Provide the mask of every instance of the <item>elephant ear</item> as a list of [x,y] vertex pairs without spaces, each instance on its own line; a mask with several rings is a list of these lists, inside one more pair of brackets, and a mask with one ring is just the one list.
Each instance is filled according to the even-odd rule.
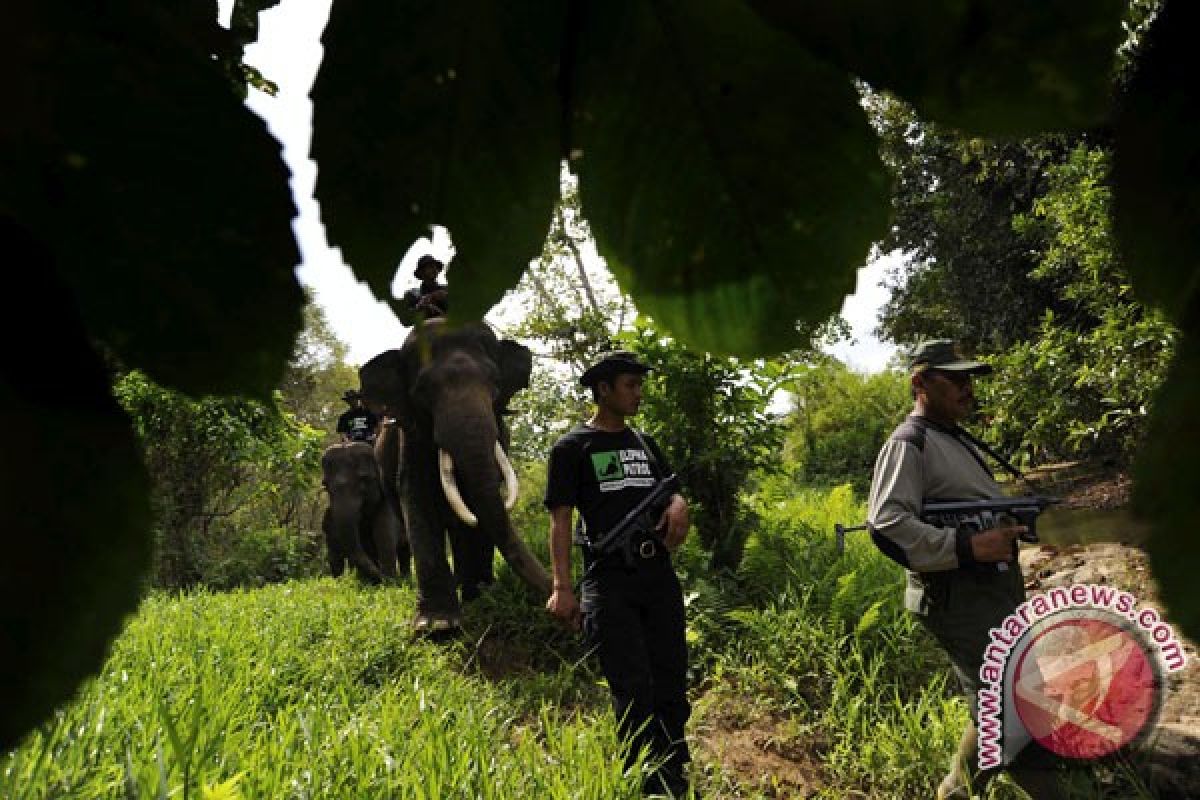
[[513,396],[519,391],[530,386],[533,358],[531,350],[513,340],[505,339],[499,342],[499,354],[498,365],[500,373],[500,384],[497,402],[499,409],[504,410]]
[[392,349],[376,355],[360,367],[358,372],[361,392],[365,401],[370,405],[381,405],[404,426],[410,418],[412,414],[404,353],[402,349]]

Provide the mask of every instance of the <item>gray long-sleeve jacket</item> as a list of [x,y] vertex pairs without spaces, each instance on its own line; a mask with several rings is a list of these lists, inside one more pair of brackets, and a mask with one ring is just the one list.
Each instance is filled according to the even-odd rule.
[[978,450],[966,440],[955,436],[952,430],[911,415],[893,433],[877,456],[868,503],[868,521],[880,546],[887,554],[907,567],[910,572],[936,572],[955,569],[973,563],[968,535],[963,531],[926,524],[918,519],[924,502],[931,499],[950,500],[995,499],[1003,494]]

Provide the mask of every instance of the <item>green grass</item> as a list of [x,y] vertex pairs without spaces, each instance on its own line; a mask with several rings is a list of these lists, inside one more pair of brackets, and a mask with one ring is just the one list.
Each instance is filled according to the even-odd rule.
[[[0,798],[429,798],[562,798],[607,800],[637,796],[638,774],[624,774],[604,682],[578,639],[555,625],[510,573],[502,568],[496,588],[468,610],[463,638],[443,645],[413,638],[408,627],[414,600],[411,587],[363,588],[352,579],[299,581],[255,590],[148,597],[115,644],[103,672],[80,689],[77,699],[0,760]],[[848,490],[798,492],[780,482],[758,493],[758,525],[738,576],[715,578],[704,569],[704,555],[690,544],[678,558],[688,601],[694,731],[712,734],[694,743],[697,784],[707,798],[790,797],[775,776],[732,770],[721,762],[720,742],[737,729],[768,731],[774,749],[800,755],[816,775],[808,789],[822,797],[929,798],[968,714],[951,690],[944,656],[900,608],[901,572],[860,536],[839,557],[833,546],[832,523],[858,521],[864,511]],[[1012,787],[999,786],[992,797],[1017,797]],[[530,536],[536,553],[546,556],[542,536]]]
[[[7,798],[240,797],[254,798],[383,797],[440,798],[578,797],[601,798],[632,796],[634,783],[608,755],[617,747],[609,714],[561,713],[548,702],[534,713],[509,702],[510,687],[489,680],[472,668],[470,648],[462,642],[446,647],[413,639],[405,624],[412,613],[412,592],[404,588],[364,589],[349,581],[322,579],[252,591],[149,598],[117,642],[103,674],[84,687],[78,699],[0,763],[0,796]],[[588,774],[588,787],[581,793],[569,775]]]

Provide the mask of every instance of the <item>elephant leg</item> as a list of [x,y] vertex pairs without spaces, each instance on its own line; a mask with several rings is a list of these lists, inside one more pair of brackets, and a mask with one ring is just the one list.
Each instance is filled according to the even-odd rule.
[[450,527],[450,539],[454,562],[454,572],[463,602],[469,602],[479,597],[484,589],[494,583],[494,575],[493,566],[495,547],[489,538],[481,532],[456,522]]
[[325,537],[327,556],[330,572],[333,577],[340,577],[344,571],[345,559],[337,545],[335,533],[332,527],[331,510],[327,508],[323,514],[321,527]]
[[371,526],[371,547],[373,551],[374,559],[382,575],[386,578],[397,578],[396,559],[397,548],[396,541],[396,518],[389,505],[385,502],[381,502],[375,510]]
[[437,619],[442,618],[458,618],[462,612],[455,589],[455,580],[447,560],[445,531],[440,522],[417,509],[407,506],[408,510],[406,517],[409,523],[408,533],[414,562],[417,585],[417,602],[418,622],[424,617]]
[[380,470],[381,486],[386,505],[391,512],[392,546],[398,565],[397,574],[406,577],[411,573],[411,550],[408,543],[407,528],[400,496],[404,483],[405,472],[402,458],[403,436],[399,425],[394,420],[384,424],[381,434],[376,442],[374,454]]
[[408,533],[408,525],[402,512],[394,517],[396,532],[396,544],[397,572],[400,577],[405,579],[411,576],[413,555]]
[[359,579],[369,584],[380,584],[384,580],[377,562],[377,557],[373,552],[375,545],[374,538],[371,531],[373,515],[365,507],[362,511],[362,517],[353,531],[353,541],[349,542],[347,557],[354,568]]
[[360,545],[350,558],[359,579],[367,583],[374,584],[379,584],[383,582],[383,577],[379,569]]

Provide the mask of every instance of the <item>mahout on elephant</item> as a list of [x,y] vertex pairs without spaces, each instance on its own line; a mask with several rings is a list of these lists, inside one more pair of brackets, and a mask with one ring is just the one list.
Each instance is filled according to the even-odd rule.
[[[514,393],[528,386],[533,359],[529,349],[512,340],[500,340],[485,323],[468,323],[452,326],[439,317],[416,326],[400,348],[378,354],[359,369],[360,385],[367,404],[398,421],[404,434],[397,474],[402,509],[414,560],[418,593],[416,627],[419,632],[453,631],[461,625],[461,603],[475,598],[493,579],[493,555],[498,549],[515,573],[547,597],[551,588],[550,576],[513,529],[508,513],[517,499],[517,479],[506,454],[507,432],[503,416]],[[447,536],[455,565],[452,571],[446,553]]]
[[330,445],[322,456],[322,483],[329,496],[329,504],[323,516],[322,527],[325,537],[330,571],[336,577],[342,574],[348,561],[360,579],[375,584],[408,572],[409,550],[393,487],[389,497],[377,452],[385,458],[398,446],[398,431],[386,429],[373,447],[365,442],[344,442]]

